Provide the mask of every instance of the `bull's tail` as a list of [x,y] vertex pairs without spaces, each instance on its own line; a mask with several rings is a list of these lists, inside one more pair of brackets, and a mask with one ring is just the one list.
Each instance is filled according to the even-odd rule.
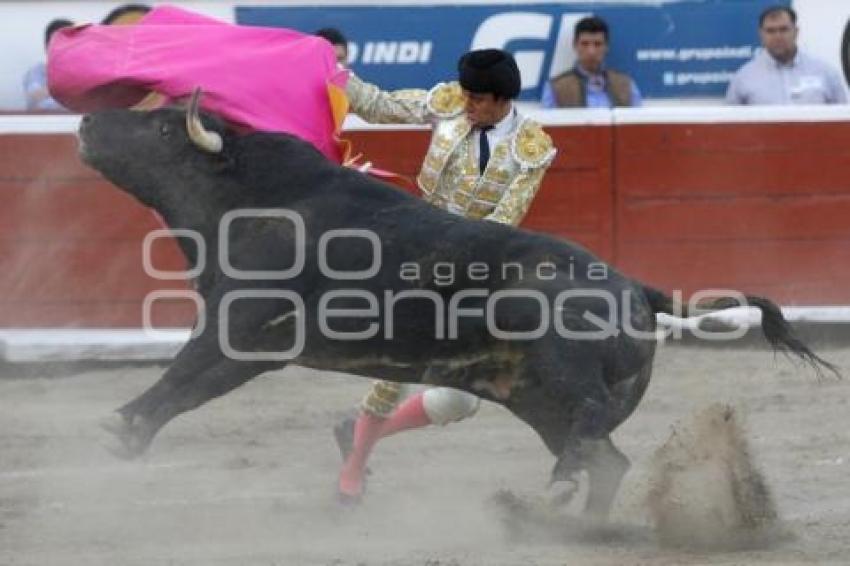
[[767,298],[753,296],[744,296],[745,301],[743,305],[736,297],[718,297],[698,304],[695,312],[690,312],[689,306],[678,301],[654,288],[642,285],[642,289],[654,313],[664,313],[681,318],[685,318],[742,306],[752,306],[760,309],[762,317],[761,328],[766,339],[773,348],[796,356],[811,366],[820,374],[824,368],[840,378],[841,374],[836,366],[828,362],[813,352],[796,336],[778,306]]

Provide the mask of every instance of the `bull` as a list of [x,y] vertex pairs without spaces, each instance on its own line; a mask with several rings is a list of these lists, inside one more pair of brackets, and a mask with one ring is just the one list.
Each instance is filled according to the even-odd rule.
[[[572,242],[500,224],[470,220],[450,214],[357,171],[330,162],[309,144],[289,135],[264,133],[237,135],[214,116],[199,113],[197,90],[187,109],[166,108],[150,112],[108,110],[84,116],[79,131],[81,159],[120,188],[159,213],[171,228],[194,231],[203,243],[181,237],[178,242],[191,265],[204,264],[195,286],[205,302],[194,333],[158,382],[115,412],[106,426],[115,436],[118,455],[131,458],[144,453],[159,430],[170,420],[236,388],[260,374],[292,364],[408,383],[423,383],[459,388],[504,406],[535,430],[556,459],[551,480],[574,483],[579,472],[588,472],[587,514],[606,517],[630,460],[611,442],[610,433],[632,414],[648,387],[656,344],[656,313],[691,316],[668,296],[626,276]],[[835,369],[796,338],[775,303],[761,297],[746,297],[747,302],[761,310],[766,341],[817,367]],[[707,311],[738,305],[726,296],[701,305]],[[451,279],[445,266],[454,265]]]

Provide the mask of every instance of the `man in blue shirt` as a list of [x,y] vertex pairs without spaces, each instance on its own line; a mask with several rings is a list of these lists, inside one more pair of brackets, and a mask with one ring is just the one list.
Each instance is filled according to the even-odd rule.
[[605,108],[639,106],[642,102],[641,95],[634,81],[625,74],[605,67],[605,59],[609,46],[609,29],[607,23],[599,17],[586,17],[575,25],[573,44],[577,60],[573,68],[554,78],[544,85],[541,104],[546,108],[573,107]]

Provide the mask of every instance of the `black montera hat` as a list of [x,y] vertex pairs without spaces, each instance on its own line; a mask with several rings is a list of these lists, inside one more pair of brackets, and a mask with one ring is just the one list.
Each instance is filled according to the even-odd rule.
[[482,49],[471,51],[463,55],[458,62],[459,81],[462,88],[475,93],[491,93],[498,97],[513,99],[518,96],[521,88],[521,82],[520,73],[514,58],[509,52],[498,49]]

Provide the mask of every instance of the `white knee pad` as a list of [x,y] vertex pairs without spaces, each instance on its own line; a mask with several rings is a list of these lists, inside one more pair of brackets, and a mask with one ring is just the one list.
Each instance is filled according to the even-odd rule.
[[433,424],[445,425],[451,422],[459,421],[472,416],[477,412],[481,400],[476,396],[469,393],[451,388],[441,387],[434,387],[425,391],[423,395],[423,406],[429,418]]

